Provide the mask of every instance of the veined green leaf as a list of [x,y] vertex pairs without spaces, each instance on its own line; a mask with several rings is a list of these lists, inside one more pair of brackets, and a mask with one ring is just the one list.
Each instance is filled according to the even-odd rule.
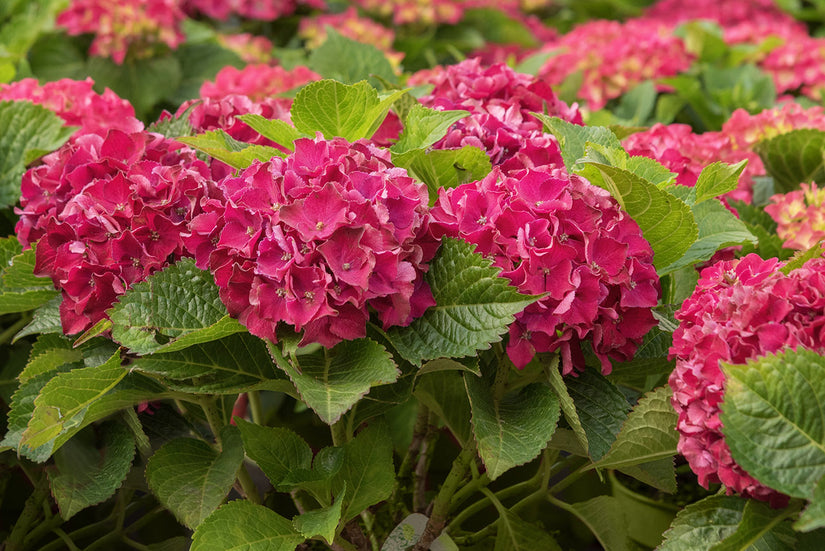
[[764,164],[768,174],[774,178],[775,189],[776,193],[785,193],[798,189],[801,183],[808,183],[812,181],[822,183],[825,178],[825,130],[810,129],[797,129],[762,141],[756,145],[754,149],[758,153]]
[[398,140],[390,149],[395,154],[402,154],[417,149],[427,148],[443,138],[453,123],[470,115],[470,111],[454,110],[440,111],[428,108],[418,103],[412,106],[404,121],[404,128]]
[[291,521],[281,516],[264,506],[254,504],[246,500],[236,500],[224,505],[199,524],[193,535],[191,551],[292,551],[305,540],[304,536],[295,530]]
[[257,114],[244,114],[237,117],[263,136],[290,150],[294,150],[294,141],[297,139],[310,136],[299,131],[292,125],[282,120],[276,119],[269,119]]
[[276,156],[281,157],[286,156],[283,152],[270,146],[250,144],[236,140],[224,131],[220,129],[193,136],[184,136],[176,138],[176,141],[189,145],[236,169],[245,169],[256,161],[267,161]]

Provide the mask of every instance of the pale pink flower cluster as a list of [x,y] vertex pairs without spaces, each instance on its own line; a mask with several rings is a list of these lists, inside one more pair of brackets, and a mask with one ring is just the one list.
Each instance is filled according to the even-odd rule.
[[720,367],[721,362],[736,364],[787,348],[803,347],[820,352],[825,351],[823,344],[825,317],[825,259],[817,258],[786,276],[777,270],[782,266],[776,258],[764,260],[753,253],[739,260],[719,262],[703,270],[695,291],[675,315],[680,324],[674,333],[670,356],[676,359],[676,366],[668,381],[673,390],[672,404],[678,413],[679,452],[684,455],[703,486],[721,482],[729,493],[737,492],[747,496],[780,504],[786,501],[785,497],[755,480],[734,461],[723,436],[719,405],[724,399],[725,377]]
[[765,206],[765,210],[777,224],[777,233],[784,241],[783,246],[790,249],[807,250],[825,237],[825,189],[818,188],[816,183],[801,183],[801,189],[786,193],[772,196],[769,204]]
[[225,67],[218,72],[214,82],[208,81],[201,86],[200,97],[206,99],[219,99],[231,95],[245,95],[255,102],[268,99],[321,78],[318,74],[303,66],[299,66],[291,70],[287,70],[282,67],[263,64],[253,64],[240,69],[230,66]]
[[36,79],[27,78],[10,84],[0,84],[0,101],[28,101],[47,108],[64,120],[67,125],[80,127],[74,135],[117,129],[129,133],[143,131],[143,124],[136,118],[132,105],[107,88],[101,95],[93,91],[94,82],[89,78],[82,81],[63,79],[40,85]]
[[368,18],[359,16],[357,9],[351,6],[348,10],[337,14],[329,14],[303,18],[299,24],[298,35],[305,40],[308,49],[314,49],[322,45],[326,40],[327,36],[326,27],[330,27],[345,37],[360,42],[372,45],[384,52],[387,59],[397,68],[405,55],[392,49],[395,38],[394,31]]
[[258,64],[267,64],[273,61],[272,51],[274,47],[271,41],[265,37],[246,33],[240,33],[238,34],[217,34],[217,40],[222,46],[234,52],[246,63],[251,65]]
[[296,139],[294,154],[254,165],[218,183],[226,199],[206,201],[203,214],[193,220],[187,244],[200,267],[212,270],[224,304],[255,335],[276,341],[278,324],[284,323],[303,333],[303,344],[317,342],[329,348],[338,342],[364,337],[371,309],[377,312],[385,327],[408,324],[434,302],[422,275],[438,244],[427,236],[427,189],[391,163],[389,152],[364,141],[349,143],[340,138],[328,139]]
[[436,24],[440,23],[455,24],[461,20],[464,10],[462,3],[454,0],[354,0],[354,4],[367,11],[383,17],[392,18],[393,24],[400,25],[419,23],[424,24]]
[[301,4],[313,8],[322,9],[326,7],[324,0],[182,0],[184,10],[188,13],[201,13],[211,18],[224,21],[234,16],[263,21],[272,21],[293,14]]
[[609,100],[620,96],[645,80],[656,79],[675,75],[689,69],[693,59],[682,40],[672,34],[672,25],[636,18],[623,23],[615,21],[596,20],[579,25],[558,39],[545,45],[541,50],[554,53],[539,71],[538,76],[553,86],[558,86],[579,72],[583,76],[578,96],[586,100],[589,108],[595,110],[604,107]]
[[68,8],[57,16],[57,25],[65,29],[70,35],[91,34],[95,35],[90,50],[91,55],[111,58],[118,64],[123,63],[128,53],[137,58],[150,56],[158,44],[163,44],[173,49],[177,48],[184,40],[181,24],[185,16],[177,0],[72,0]]

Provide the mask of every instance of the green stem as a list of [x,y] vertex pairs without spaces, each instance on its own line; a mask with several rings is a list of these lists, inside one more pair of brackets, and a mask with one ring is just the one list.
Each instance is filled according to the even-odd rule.
[[378,540],[375,534],[374,529],[375,519],[372,513],[367,510],[363,510],[360,514],[365,526],[366,532],[367,537],[368,537],[373,550],[374,551],[378,551],[380,547]]
[[337,549],[343,551],[359,551],[358,547],[357,547],[342,537],[339,536],[334,539],[333,544],[333,549]]
[[[485,491],[487,487],[480,487],[479,490],[485,493],[485,497],[483,497],[463,510],[450,522],[449,527],[452,530],[459,528],[465,521],[490,505],[491,501]],[[499,500],[505,500],[514,496],[522,494],[526,490],[531,490],[535,488],[541,479],[541,470],[534,476],[527,480],[500,490],[493,495]]]
[[245,464],[241,464],[237,476],[239,482],[247,499],[255,504],[262,504],[261,499],[257,488]]
[[151,551],[151,548],[147,546],[137,542],[129,538],[124,536],[122,539],[123,542],[130,547],[139,551]]
[[24,327],[32,320],[32,315],[29,313],[27,313],[23,315],[22,314],[21,318],[12,325],[3,331],[0,335],[0,344],[4,344],[8,342]]
[[49,489],[48,478],[43,474],[36,482],[32,493],[25,502],[23,510],[15,523],[9,536],[6,541],[4,550],[9,551],[21,551],[24,547],[24,541],[29,529],[37,520],[40,516],[41,512],[41,503],[48,497]]
[[64,521],[59,515],[55,515],[47,520],[39,524],[26,535],[23,544],[23,548],[28,548],[42,539],[47,534],[60,527]]
[[262,405],[260,397],[260,391],[254,390],[247,393],[248,396],[250,413],[252,422],[260,425],[263,424],[264,418]]
[[74,543],[68,535],[62,530],[58,528],[54,528],[52,531],[57,535],[65,546],[71,551],[82,551]]
[[330,425],[330,428],[333,445],[337,447],[341,446],[347,443],[349,439],[349,435],[346,424],[346,420],[342,418],[337,422]]
[[479,490],[481,487],[485,487],[489,485],[491,481],[485,472],[478,477],[476,477],[456,492],[451,501],[450,509],[453,510],[460,505],[475,492]]
[[586,463],[560,481],[547,490],[548,494],[555,494],[563,490],[577,480],[589,470],[590,470],[592,464],[588,460]]
[[422,535],[412,551],[426,551],[430,545],[441,533],[446,525],[451,499],[463,481],[471,463],[476,457],[476,452],[474,448],[464,448],[454,461],[445,481],[434,500],[432,512]]
[[141,423],[134,409],[130,407],[123,410],[122,416],[133,436],[139,453],[144,463],[146,463],[152,454],[152,449],[149,439],[144,431]]
[[215,398],[211,396],[198,396],[198,402],[204,413],[207,421],[214,435],[216,443],[222,448],[222,444],[220,436],[220,432],[224,425],[219,411],[215,403]]

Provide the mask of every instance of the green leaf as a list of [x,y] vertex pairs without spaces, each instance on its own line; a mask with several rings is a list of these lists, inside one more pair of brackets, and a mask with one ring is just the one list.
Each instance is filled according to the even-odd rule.
[[435,203],[440,188],[452,188],[467,182],[482,179],[493,169],[488,154],[478,147],[468,145],[458,149],[437,149],[433,150],[415,149],[402,154],[393,155],[393,164],[407,169],[409,173],[427,185],[431,204]]
[[794,524],[793,528],[798,531],[808,532],[825,527],[825,478],[822,478],[818,483],[810,499],[810,502]]
[[628,526],[620,500],[614,497],[602,495],[585,501],[569,505],[569,510],[585,524],[597,538],[606,551],[629,551],[628,540]]
[[587,369],[576,377],[570,377],[566,380],[567,390],[575,405],[582,426],[587,436],[588,449],[590,457],[595,461],[601,459],[610,449],[627,417],[630,406],[622,393],[609,380],[593,369]]
[[557,354],[554,354],[549,365],[545,365],[545,370],[548,376],[548,381],[559,401],[561,410],[564,414],[566,420],[579,442],[583,449],[589,449],[588,435],[583,427],[575,404],[568,391],[568,388],[559,369],[559,358]]
[[4,264],[0,276],[0,314],[20,312],[34,309],[55,298],[59,293],[54,287],[50,278],[33,276],[35,261],[35,250],[31,248],[21,253],[19,244],[15,238],[3,239],[3,254],[7,253],[10,246],[16,248],[19,254],[16,254]]
[[[717,199],[708,199],[692,207],[692,211],[695,221],[698,226],[698,237],[682,257],[668,266],[658,270],[660,274],[672,272],[697,262],[709,260],[716,251],[724,247],[746,243],[758,244],[758,238],[749,231],[746,225],[733,214]],[[675,192],[679,195],[690,189],[683,186],[675,186],[669,191]]]
[[365,509],[387,498],[391,495],[395,479],[395,470],[393,464],[393,445],[385,424],[371,424],[357,434],[355,438],[343,446],[344,454],[342,465],[333,478],[333,494],[337,496],[347,489],[343,500],[344,508],[342,519],[344,523],[357,516]]
[[592,182],[608,190],[624,209],[638,224],[645,238],[650,244],[654,252],[654,263],[659,271],[672,264],[683,256],[699,235],[698,227],[689,207],[680,199],[638,176],[628,171],[601,163],[587,162],[586,178],[592,169],[601,175],[603,184],[596,178],[589,178]]
[[497,524],[497,530],[494,551],[533,551],[537,550],[548,551],[561,551],[562,549],[552,536],[535,525],[521,519],[518,515],[494,502],[500,515]]
[[346,493],[346,488],[335,499],[331,506],[308,511],[293,518],[293,525],[297,531],[307,538],[311,538],[317,536],[321,536],[327,543],[331,545],[335,536],[336,529],[341,519],[343,499]]
[[459,372],[452,371],[441,371],[423,375],[418,379],[414,393],[417,399],[440,418],[463,447],[467,446],[473,438],[470,421],[471,417],[470,405],[462,376]]
[[283,152],[273,147],[262,145],[254,145],[236,140],[223,130],[219,129],[194,136],[185,136],[176,138],[176,141],[186,144],[214,158],[227,164],[236,169],[243,169],[258,161],[265,162],[276,156],[281,157],[286,156]]
[[479,455],[486,466],[488,476],[492,481],[511,468],[527,463],[536,457],[546,445],[555,431],[560,412],[559,399],[550,387],[542,383],[535,383],[496,399],[485,380],[465,373],[464,378],[471,406],[473,431],[477,443]]
[[179,521],[191,528],[196,528],[219,506],[231,489],[244,456],[243,446],[240,434],[236,427],[228,425],[221,432],[222,451],[218,451],[204,441],[190,438],[179,438],[166,443],[149,459],[146,469],[146,479],[151,490],[162,504],[174,514]]
[[57,295],[35,310],[32,315],[32,321],[13,337],[12,344],[13,344],[23,337],[36,334],[57,333],[62,333],[62,326],[59,309],[62,301],[62,296]]
[[132,368],[147,374],[163,377],[165,385],[172,389],[183,392],[201,394],[233,394],[250,390],[254,388],[269,387],[278,382],[288,385],[280,371],[275,368],[263,341],[247,333],[229,335],[219,340],[194,345],[182,350],[171,352],[159,352],[136,358],[132,364]]
[[724,401],[721,406],[722,430],[734,460],[762,484],[794,497],[809,498],[825,474],[825,422],[819,405],[825,403],[825,358],[817,353],[802,348],[769,355],[741,365],[721,364],[727,378]]
[[219,339],[246,330],[238,322],[228,317],[211,274],[207,271],[198,269],[192,259],[184,259],[135,285],[123,295],[108,313],[113,324],[111,337],[137,354],[147,354],[155,352],[172,352],[196,344]]
[[283,120],[275,119],[268,119],[260,115],[254,114],[245,114],[237,117],[261,135],[290,150],[294,150],[294,141],[301,138],[310,136],[299,131],[293,126]]
[[825,249],[823,249],[822,242],[820,241],[808,250],[796,252],[779,270],[783,274],[788,275],[793,271],[804,266],[807,262],[813,258],[818,258],[825,254]]
[[460,110],[452,110],[440,111],[428,108],[416,103],[411,108],[404,121],[404,128],[397,142],[390,149],[395,154],[401,154],[412,150],[426,148],[434,144],[445,136],[450,127],[457,121],[470,115],[470,111]]
[[71,339],[66,338],[61,335],[48,334],[39,336],[30,353],[29,360],[24,369],[18,376],[18,380],[23,383],[34,377],[57,370],[60,366],[74,364],[78,367],[82,366],[83,356],[81,350],[73,348]]
[[[774,509],[764,503],[754,500],[748,500],[744,508],[741,520],[735,532],[727,537],[721,542],[711,547],[711,551],[739,551],[745,549],[749,549],[775,528],[781,522],[790,515],[788,510]],[[794,545],[788,549],[794,549]],[[777,546],[770,549],[778,549]]]
[[610,148],[621,148],[621,144],[615,134],[609,128],[594,126],[582,126],[573,124],[559,118],[537,113],[532,114],[543,123],[545,131],[553,134],[558,140],[565,166],[570,171],[575,171],[583,166],[578,162],[585,154],[587,143],[595,143]]
[[[280,361],[279,365],[290,377],[304,402],[327,424],[333,424],[374,386],[391,383],[398,378],[399,372],[391,357],[384,347],[371,339],[364,338],[352,341],[343,341],[331,349],[321,348],[311,353],[296,356],[297,366],[290,361]],[[274,345],[270,345],[270,350],[277,354]]]
[[697,180],[695,187],[696,198],[695,203],[698,204],[704,201],[724,194],[737,188],[739,179],[747,164],[747,158],[733,165],[721,162],[715,162],[704,167]]
[[295,530],[291,521],[263,506],[254,504],[245,500],[237,500],[224,505],[199,524],[193,535],[191,551],[292,551],[306,539]]
[[447,358],[440,358],[426,362],[422,366],[418,371],[417,376],[439,371],[452,370],[466,371],[480,377],[481,375],[478,358],[469,358],[465,357],[458,360]]
[[350,85],[331,80],[321,80],[309,84],[303,87],[296,97],[290,113],[295,129],[304,134],[312,136],[319,130],[328,140],[334,137],[341,137],[351,142],[363,138],[369,138],[378,128],[395,100],[405,92],[397,90],[384,97],[379,97],[378,91],[365,81]]
[[[668,350],[672,343],[672,333],[654,327],[644,338],[632,360],[627,362],[613,362],[613,368],[607,379],[617,384],[637,390],[642,393],[646,392],[664,384],[675,366],[675,360],[668,360]],[[696,284],[690,287],[692,291]]]
[[662,387],[644,395],[630,413],[615,441],[602,459],[594,464],[595,467],[617,469],[646,483],[668,492],[674,492],[676,488],[672,459],[677,452],[678,434],[675,429],[677,416],[670,403],[671,391],[669,387]]
[[289,429],[280,427],[265,427],[238,419],[236,421],[240,430],[246,452],[249,458],[256,462],[275,488],[279,488],[281,481],[291,474],[303,469],[310,470],[312,461],[312,451],[307,443],[299,436]]
[[331,28],[327,28],[327,39],[322,45],[311,53],[307,63],[308,67],[325,78],[337,80],[344,83],[351,84],[369,78],[376,87],[380,86],[380,82],[370,77],[374,75],[392,83],[398,81],[394,70],[382,51],[373,46],[355,41],[343,36]]
[[[747,505],[753,501],[738,497],[715,495],[689,505],[678,513],[669,530],[664,533],[665,539],[657,551],[682,551],[688,549],[692,551],[709,551],[724,540],[736,533],[743,519]],[[778,528],[764,535],[752,545],[743,547],[736,547],[736,549],[749,549],[765,551],[792,549],[785,540],[787,536]]]
[[825,151],[825,131],[814,129],[797,129],[759,142],[754,148],[764,163],[767,173],[774,178],[775,189],[776,193],[785,193],[798,189],[801,183],[808,183],[812,181],[822,183],[825,178],[825,160],[822,155]]
[[98,366],[81,368],[57,375],[46,384],[34,402],[35,408],[31,419],[21,439],[21,443],[35,449],[54,439],[69,429],[80,425],[89,407],[113,389],[127,374],[128,370],[122,367],[120,353],[115,353],[109,360]]
[[627,125],[644,125],[650,116],[655,106],[657,94],[656,85],[652,80],[646,80],[638,85],[628,92],[621,96],[620,100],[614,115],[628,123]]
[[83,431],[73,438],[54,454],[55,466],[47,468],[51,490],[60,510],[61,517],[66,520],[87,507],[100,503],[112,496],[122,483],[130,469],[135,452],[135,446],[131,434],[126,426],[117,422],[109,422],[100,427],[100,442],[96,445],[93,431],[87,430]]
[[158,103],[164,98],[173,94],[182,81],[182,70],[179,60],[171,55],[160,57],[154,57],[139,59],[131,59],[122,64],[118,64],[108,57],[91,56],[87,61],[87,74],[95,81],[95,90],[101,92],[108,87],[121,97],[129,100],[134,107],[137,117],[143,119],[147,118]]
[[246,65],[237,53],[227,49],[214,42],[207,41],[194,43],[190,39],[171,53],[177,60],[181,69],[180,79],[175,89],[167,93],[166,99],[172,104],[177,106],[190,99],[200,98],[200,88],[205,81],[213,80],[219,71],[225,67],[230,65],[240,69]]
[[0,151],[4,152],[0,160],[0,208],[15,204],[20,196],[20,180],[26,169],[26,165],[44,154],[56,149],[65,143],[74,131],[75,127],[64,127],[62,119],[46,108],[26,101],[1,101],[0,106]]
[[438,253],[425,277],[436,301],[436,306],[431,307],[408,327],[391,329],[387,334],[394,346],[403,357],[415,365],[420,365],[422,361],[443,357],[475,356],[478,350],[489,348],[490,344],[499,341],[516,314],[535,301],[535,297],[519,294],[515,287],[510,286],[508,280],[497,276],[501,270],[493,266],[491,261],[474,252],[475,246],[461,240],[444,238]]

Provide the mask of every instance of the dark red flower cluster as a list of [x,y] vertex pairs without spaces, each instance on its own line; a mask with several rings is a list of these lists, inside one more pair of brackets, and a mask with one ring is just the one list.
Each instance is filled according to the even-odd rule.
[[455,65],[417,73],[410,78],[409,84],[435,84],[432,93],[420,99],[425,106],[439,110],[468,110],[471,115],[455,123],[445,137],[432,147],[439,149],[446,149],[474,145],[486,151],[494,165],[501,164],[517,153],[528,138],[542,131],[542,123],[532,116],[532,112],[544,112],[576,124],[583,124],[577,105],[569,106],[558,98],[546,83],[536,80],[533,76],[517,73],[502,63],[484,69],[478,59],[469,59]]
[[750,497],[782,504],[785,498],[756,481],[733,460],[721,430],[720,405],[724,397],[725,378],[719,366],[720,362],[736,364],[787,348],[803,347],[820,352],[825,351],[825,259],[817,258],[786,276],[777,271],[781,266],[776,258],[764,260],[753,253],[738,260],[720,262],[703,270],[696,289],[676,314],[681,326],[674,332],[670,355],[676,359],[676,367],[668,380],[673,390],[672,403],[679,415],[677,429],[680,434],[678,449],[684,455],[703,486],[720,482],[726,486],[728,493],[737,492]]
[[607,192],[590,184],[582,178],[545,164],[555,159],[543,157],[549,149],[536,146],[525,150],[523,159],[514,159],[509,173],[496,168],[483,180],[440,191],[437,203],[431,210],[430,230],[435,237],[454,236],[476,244],[478,251],[492,258],[494,263],[521,293],[546,295],[523,310],[510,327],[507,354],[517,367],[524,367],[536,353],[560,350],[565,374],[584,367],[579,341],[588,339],[602,363],[602,372],[610,373],[610,358],[623,361],[631,358],[642,338],[655,323],[651,309],[658,301],[659,283],[652,261],[652,251],[637,225],[618,205]]
[[134,109],[128,101],[121,98],[108,88],[100,95],[93,91],[94,82],[89,78],[82,81],[63,79],[40,85],[36,79],[28,78],[9,84],[0,84],[0,101],[11,100],[25,100],[42,106],[52,111],[64,120],[67,125],[80,127],[75,136],[82,134],[116,129],[129,133],[143,131],[143,124],[136,118]]
[[61,318],[65,334],[80,333],[105,317],[105,311],[132,285],[180,258],[184,252],[182,235],[192,217],[200,212],[200,200],[208,192],[208,168],[192,151],[157,134],[144,132],[128,133],[112,129],[105,137],[99,134],[85,134],[42,159],[44,163],[30,170],[23,176],[21,208],[14,210],[21,217],[15,229],[19,239],[26,248],[37,240],[35,274],[51,277],[56,287],[62,291]]
[[226,199],[205,201],[204,212],[193,220],[187,244],[200,267],[212,270],[224,304],[254,335],[275,340],[278,323],[284,322],[303,332],[303,344],[317,342],[329,347],[340,341],[364,337],[370,308],[374,309],[385,326],[408,324],[435,302],[421,275],[438,244],[427,236],[427,190],[389,161],[389,153],[363,140],[352,144],[338,138],[329,141],[320,138],[296,140],[293,155],[251,165],[237,177],[228,177],[219,183]]

